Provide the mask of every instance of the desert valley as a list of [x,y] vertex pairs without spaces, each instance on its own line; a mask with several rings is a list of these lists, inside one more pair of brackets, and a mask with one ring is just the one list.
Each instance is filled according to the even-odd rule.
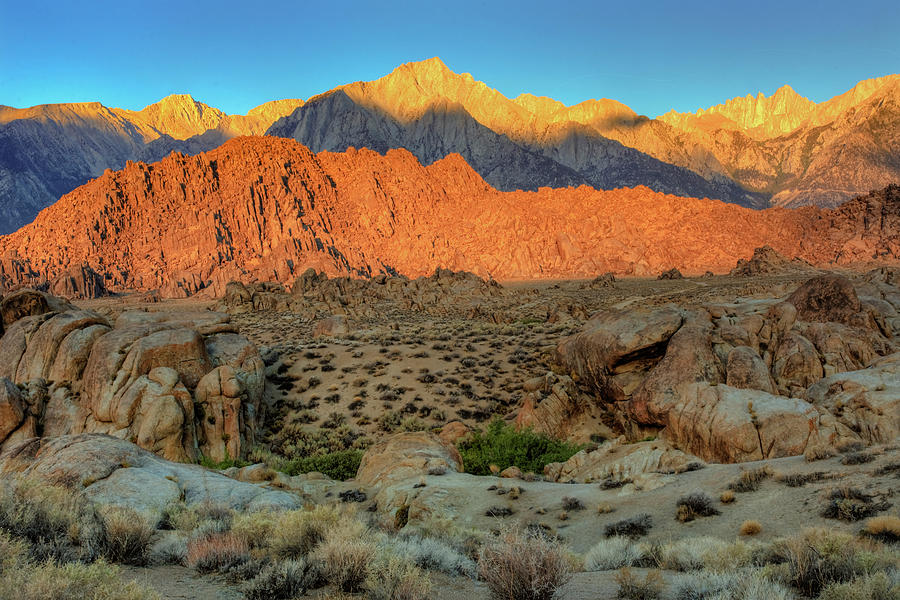
[[340,85],[304,100],[277,98],[238,116],[177,93],[137,111],[86,101],[0,110],[0,599],[199,599],[557,600],[891,600],[900,593],[900,74],[868,79],[825,101],[811,101],[787,86],[696,110],[647,117],[610,98],[569,104],[527,92],[512,98],[435,58],[401,65],[382,78]]

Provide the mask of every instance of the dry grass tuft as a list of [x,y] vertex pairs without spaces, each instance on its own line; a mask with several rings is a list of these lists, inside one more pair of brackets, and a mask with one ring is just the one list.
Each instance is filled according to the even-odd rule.
[[224,573],[237,566],[250,560],[250,554],[249,547],[245,539],[230,532],[212,534],[194,539],[189,542],[186,560],[186,565],[202,573],[218,572]]
[[900,517],[892,515],[884,515],[871,518],[867,521],[863,531],[866,535],[887,543],[897,543],[900,539]]
[[752,536],[758,534],[762,529],[762,525],[758,521],[754,520],[745,520],[741,525],[739,531],[740,535],[745,536]]
[[735,493],[731,490],[727,490],[722,492],[720,496],[720,502],[724,504],[729,504],[734,502],[736,498]]
[[652,570],[648,572],[642,580],[627,567],[624,567],[617,572],[615,580],[619,587],[617,593],[617,598],[623,600],[655,600],[661,597],[663,586],[663,582],[659,570]]

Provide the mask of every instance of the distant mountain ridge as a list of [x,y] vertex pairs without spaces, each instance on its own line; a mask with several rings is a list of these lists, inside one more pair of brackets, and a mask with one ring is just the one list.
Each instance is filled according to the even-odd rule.
[[0,284],[4,287],[55,281],[69,273],[96,274],[107,290],[160,290],[165,296],[186,296],[203,290],[221,295],[229,280],[291,282],[307,268],[357,276],[431,274],[437,267],[470,271],[499,279],[586,278],[605,272],[651,277],[674,267],[686,273],[725,272],[765,244],[789,258],[798,257],[813,263],[839,264],[900,260],[900,187],[896,186],[849,201],[837,209],[814,208],[753,210],[716,201],[665,195],[642,186],[601,192],[585,186],[527,192],[497,192],[457,153],[423,166],[407,149],[392,149],[382,155],[369,149],[314,153],[294,140],[271,137],[238,137],[195,157],[173,154],[154,164],[134,163],[85,184],[40,213],[33,223],[0,239]]
[[379,80],[346,84],[303,101],[278,100],[264,104],[243,115],[228,115],[185,94],[169,96],[138,111],[104,107],[101,103],[44,105],[22,109],[0,106],[0,233],[9,232],[30,221],[41,208],[109,168],[119,169],[129,160],[154,162],[175,151],[191,155],[213,149],[235,136],[264,134],[293,138],[317,151],[367,147],[381,151],[404,146],[426,165],[453,152],[461,154],[484,179],[502,191],[587,184],[602,189],[644,185],[658,191],[692,197],[708,197],[755,208],[773,204],[789,207],[806,205],[833,206],[862,193],[900,181],[900,75],[864,80],[847,92],[820,104],[812,102],[785,85],[773,94],[739,97],[694,113],[668,113],[652,120],[611,99],[589,100],[569,107],[551,98],[526,94],[510,99],[466,73],[456,74],[437,58],[401,65]]

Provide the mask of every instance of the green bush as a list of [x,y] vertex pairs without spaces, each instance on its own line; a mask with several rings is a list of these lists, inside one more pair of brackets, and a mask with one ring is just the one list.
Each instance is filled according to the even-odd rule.
[[542,472],[546,465],[553,462],[564,462],[581,450],[582,446],[569,443],[536,433],[529,429],[517,430],[500,419],[496,419],[489,424],[486,432],[476,432],[467,439],[457,445],[462,457],[465,470],[469,474],[486,475],[491,473],[490,466],[494,465],[501,470],[511,466],[516,466],[524,472]]
[[333,479],[346,480],[355,477],[364,451],[351,449],[294,459],[286,464],[285,472],[290,475],[294,475],[316,471],[321,473]]
[[205,456],[200,456],[199,464],[207,468],[215,470],[223,470],[235,467],[242,468],[250,465],[251,463],[247,461],[239,459],[235,459],[227,456],[222,462],[216,462],[210,458]]

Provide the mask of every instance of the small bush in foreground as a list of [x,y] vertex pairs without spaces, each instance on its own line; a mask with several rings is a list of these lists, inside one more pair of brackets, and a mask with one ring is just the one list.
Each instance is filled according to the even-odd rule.
[[577,498],[565,496],[562,500],[562,506],[563,510],[568,511],[584,510],[585,506],[583,502]]
[[737,480],[728,485],[728,489],[737,492],[751,492],[759,489],[761,482],[772,476],[772,469],[768,466],[764,466],[753,469],[744,470]]
[[794,595],[789,589],[765,577],[757,570],[729,570],[727,571],[697,571],[676,576],[672,583],[672,599],[679,600],[794,600]]
[[340,511],[328,506],[319,505],[311,509],[296,510],[280,513],[270,546],[276,556],[284,558],[304,558],[317,547],[323,540],[327,531],[338,523],[341,517]]
[[558,544],[541,536],[516,532],[508,532],[494,543],[486,545],[479,554],[478,571],[495,600],[506,600],[512,598],[519,600],[552,600],[558,589],[570,580],[570,568],[566,554]]
[[476,565],[472,560],[446,543],[436,539],[419,537],[415,535],[408,535],[387,540],[387,548],[398,557],[406,560],[425,570],[439,571],[451,575],[460,575],[468,577],[476,577]]
[[713,501],[707,494],[700,492],[695,492],[683,497],[678,500],[677,504],[676,519],[681,522],[688,522],[700,517],[714,516],[721,513],[713,505]]
[[223,573],[240,564],[247,562],[250,558],[249,547],[244,539],[232,533],[217,533],[191,540],[188,544],[186,565],[202,573],[218,572]]
[[841,464],[846,465],[852,465],[863,464],[871,462],[875,459],[874,455],[868,452],[851,452],[844,455],[841,459]]
[[722,492],[720,496],[720,502],[724,504],[728,504],[734,502],[736,498],[735,493],[731,490],[727,490]]
[[698,537],[685,537],[659,547],[656,551],[658,565],[663,569],[682,571],[719,567],[722,562],[730,568],[734,568],[749,561],[749,556],[742,545],[732,544],[711,536],[700,536]]
[[365,581],[366,598],[370,600],[428,600],[431,596],[431,583],[426,574],[418,568],[403,560],[396,557],[392,557],[376,566]]
[[347,521],[329,531],[315,552],[315,556],[321,561],[323,574],[327,582],[344,592],[353,593],[360,591],[370,573],[369,567],[376,553],[376,546],[370,541],[366,532],[359,523]]
[[624,600],[655,600],[659,598],[662,592],[663,584],[661,576],[658,570],[652,570],[648,572],[642,580],[631,572],[630,568],[624,567],[615,575],[615,580],[619,587],[617,593],[617,598]]
[[818,529],[810,529],[798,537],[775,541],[773,549],[776,566],[782,570],[784,582],[794,587],[807,596],[814,597],[824,588],[832,583],[844,583],[881,568],[886,568],[896,563],[896,558],[880,552],[872,543],[855,538],[851,535]]
[[288,560],[271,565],[264,569],[260,573],[244,586],[243,590],[246,600],[287,600],[305,594],[307,590],[319,587],[322,579],[317,567],[313,564],[304,560]]
[[636,543],[626,537],[612,536],[595,544],[584,556],[584,568],[588,571],[602,571],[618,569],[624,567],[629,567],[637,565],[643,557],[643,553]]
[[581,446],[554,439],[527,429],[517,430],[500,419],[496,419],[489,424],[486,432],[475,432],[457,445],[460,452],[466,472],[478,475],[491,475],[490,465],[495,465],[500,471],[512,466],[518,467],[524,472],[542,472],[546,465],[553,462],[565,462],[580,450]]
[[604,537],[623,536],[634,538],[647,535],[652,526],[652,517],[648,514],[644,513],[606,525],[604,529]]
[[110,562],[134,565],[146,565],[150,542],[155,532],[144,516],[133,509],[127,507],[107,506],[101,510],[103,522],[103,554]]

